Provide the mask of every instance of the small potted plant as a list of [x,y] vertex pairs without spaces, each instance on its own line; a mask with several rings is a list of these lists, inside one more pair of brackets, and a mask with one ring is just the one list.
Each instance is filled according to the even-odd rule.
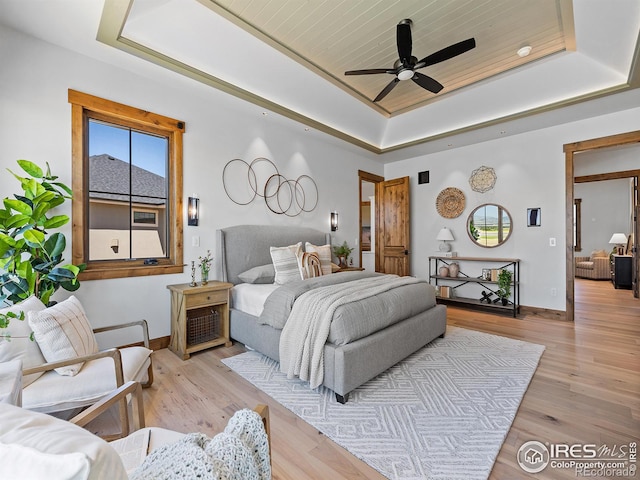
[[339,268],[346,268],[348,265],[348,258],[351,253],[354,249],[349,247],[345,240],[342,245],[333,247],[333,251],[334,255],[338,258],[339,262]]
[[512,272],[506,269],[501,269],[498,275],[498,289],[497,294],[500,298],[503,305],[507,306],[511,294]]
[[198,256],[198,260],[201,272],[201,284],[205,286],[208,282],[209,273],[213,259],[210,250],[207,250],[206,256]]

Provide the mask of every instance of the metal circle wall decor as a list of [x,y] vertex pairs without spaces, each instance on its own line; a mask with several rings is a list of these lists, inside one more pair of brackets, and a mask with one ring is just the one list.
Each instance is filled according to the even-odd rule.
[[[275,214],[283,214],[293,218],[303,212],[311,212],[316,208],[319,198],[317,184],[309,175],[300,175],[296,180],[288,179],[280,174],[275,164],[269,159],[260,156],[250,163],[238,158],[230,160],[225,166],[223,172],[223,184],[225,192],[232,201],[239,205],[248,205],[257,197],[263,198],[268,209]],[[231,170],[235,168],[246,169],[247,185],[240,185],[240,182],[230,182]],[[256,167],[262,162],[267,164],[267,169],[273,169],[274,173],[269,172],[261,176],[267,178],[263,181]],[[230,190],[232,185],[236,190],[232,196]],[[248,202],[245,197],[249,198]]]
[[465,207],[465,198],[464,194],[460,189],[453,187],[449,187],[442,190],[438,195],[436,201],[436,208],[438,212],[442,217],[451,219],[459,216],[463,211]]
[[490,167],[482,166],[473,171],[469,179],[470,187],[471,185],[472,190],[481,193],[485,193],[490,190],[494,188],[497,178],[497,176],[494,169]]

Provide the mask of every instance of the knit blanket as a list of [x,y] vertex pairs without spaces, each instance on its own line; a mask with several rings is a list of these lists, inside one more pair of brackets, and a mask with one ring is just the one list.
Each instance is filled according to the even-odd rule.
[[211,439],[201,433],[191,433],[174,443],[168,444],[154,450],[130,476],[130,480],[178,480],[182,479],[219,480],[271,480],[271,469],[268,439],[260,415],[250,409],[243,409],[235,413],[228,423],[224,431]]
[[415,277],[399,277],[395,275],[385,275],[366,278],[336,285],[331,285],[308,291],[297,298],[281,334],[279,349],[281,371],[289,378],[297,377],[310,383],[310,388],[316,388],[322,384],[324,379],[324,346],[327,340],[335,310],[342,305],[374,296],[398,287],[419,282]]

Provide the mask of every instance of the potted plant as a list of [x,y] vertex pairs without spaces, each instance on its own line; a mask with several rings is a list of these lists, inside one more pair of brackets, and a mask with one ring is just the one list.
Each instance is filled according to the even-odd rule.
[[501,269],[498,275],[498,289],[497,294],[500,298],[503,305],[507,306],[511,294],[512,272],[506,269]]
[[348,265],[347,261],[349,256],[354,249],[349,247],[345,240],[342,245],[333,247],[333,251],[334,255],[338,258],[339,262],[339,266],[342,268],[346,268]]
[[[70,218],[66,215],[50,215],[52,210],[71,198],[72,192],[70,188],[56,179],[51,173],[48,165],[45,173],[38,165],[26,160],[18,160],[17,163],[27,176],[20,176],[9,170],[12,175],[20,182],[23,193],[3,200],[3,206],[0,210],[0,302],[4,301],[15,304],[35,294],[48,307],[55,303],[51,298],[52,294],[60,288],[70,291],[76,291],[80,285],[77,275],[84,270],[85,265],[61,264],[64,260],[62,256],[66,246],[66,237],[61,233],[52,231],[68,223]],[[1,316],[0,327],[6,327],[12,318],[24,319],[20,316]]]

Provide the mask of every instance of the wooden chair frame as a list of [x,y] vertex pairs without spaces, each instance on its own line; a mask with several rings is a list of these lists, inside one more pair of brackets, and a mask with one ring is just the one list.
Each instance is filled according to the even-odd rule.
[[[34,367],[23,369],[23,376],[35,373],[49,371],[60,367],[107,357],[113,360],[116,383],[117,391],[125,384],[123,371],[121,354],[119,348],[110,348],[96,353],[72,358],[60,361],[47,363]],[[149,349],[149,338],[147,321],[145,319],[128,323],[92,329],[95,334],[126,328],[138,326],[142,327],[144,346]],[[129,435],[129,425],[127,401],[126,395],[118,395],[117,400],[119,403],[119,415],[122,428],[120,433],[104,439],[112,440]],[[140,386],[144,387],[149,387],[153,382],[153,367],[152,356],[149,357],[148,377],[148,381]],[[104,398],[111,398],[112,394]]]

